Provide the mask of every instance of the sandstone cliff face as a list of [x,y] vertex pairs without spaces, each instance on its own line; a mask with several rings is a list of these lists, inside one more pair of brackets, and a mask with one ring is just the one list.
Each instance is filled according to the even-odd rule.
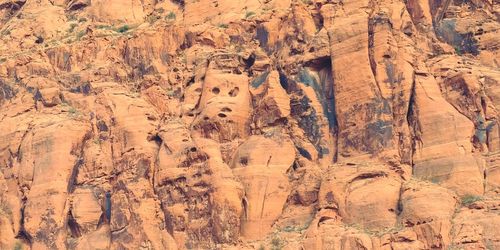
[[493,0],[348,0],[128,0],[0,0],[0,249],[500,249],[500,111],[500,2]]

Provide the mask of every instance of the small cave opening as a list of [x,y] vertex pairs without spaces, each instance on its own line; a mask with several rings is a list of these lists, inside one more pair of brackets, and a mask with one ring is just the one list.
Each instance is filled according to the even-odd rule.
[[44,38],[40,36],[37,36],[37,40],[36,38],[35,43],[40,44],[42,44],[44,42]]
[[256,58],[256,57],[255,53],[253,53],[246,59],[244,59],[245,65],[246,63],[246,68],[250,68],[254,65]]
[[231,91],[230,90],[228,94],[230,95],[228,96],[235,97],[237,96],[239,92],[239,88],[237,87],[233,88]]
[[221,112],[232,112],[232,109],[228,108],[229,107],[225,107],[221,109]]
[[248,157],[241,157],[239,160],[240,165],[245,166],[249,165],[248,164]]
[[298,168],[300,168],[300,164],[296,161],[298,160],[294,160],[294,161],[291,166],[287,169],[286,173],[289,174],[293,173],[293,172],[297,171]]
[[163,141],[160,136],[156,134],[156,135],[150,137],[149,139],[150,141],[154,141],[158,147],[159,146],[161,145]]
[[191,76],[187,82],[185,87],[188,87],[195,83],[195,77],[193,76]]
[[321,217],[318,221],[318,225],[328,220],[332,220],[335,218],[328,216],[325,216]]
[[311,68],[311,70],[317,71],[321,71],[321,69],[328,68],[330,68],[331,70],[332,66],[331,57],[329,56],[326,56],[322,57],[316,58],[305,63],[304,66],[307,67]]
[[100,132],[104,132],[109,130],[109,129],[105,121],[101,120],[98,120],[96,124],[97,127]]
[[[70,11],[77,11],[81,10],[86,7],[88,6],[88,4],[84,2],[80,3],[77,2],[72,4],[68,7],[69,12]],[[74,0],[73,2],[75,2]]]

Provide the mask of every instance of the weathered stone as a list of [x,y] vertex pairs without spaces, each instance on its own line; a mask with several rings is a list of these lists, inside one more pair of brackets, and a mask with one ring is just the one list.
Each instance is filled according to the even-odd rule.
[[0,249],[446,249],[497,249],[498,245],[500,176],[500,84],[499,7],[495,1],[385,0],[247,0],[140,0],[0,0]]

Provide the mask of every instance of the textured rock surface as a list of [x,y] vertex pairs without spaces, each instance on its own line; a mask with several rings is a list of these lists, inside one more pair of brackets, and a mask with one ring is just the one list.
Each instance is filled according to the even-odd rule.
[[263,1],[223,0],[0,0],[0,249],[500,249],[500,69],[500,2],[493,0],[396,0],[267,0]]

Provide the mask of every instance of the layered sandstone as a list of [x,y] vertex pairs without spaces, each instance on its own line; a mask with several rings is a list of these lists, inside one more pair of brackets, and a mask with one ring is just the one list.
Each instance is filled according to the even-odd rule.
[[500,121],[500,2],[493,0],[448,1],[292,0],[163,0],[0,0],[0,249],[500,249]]

